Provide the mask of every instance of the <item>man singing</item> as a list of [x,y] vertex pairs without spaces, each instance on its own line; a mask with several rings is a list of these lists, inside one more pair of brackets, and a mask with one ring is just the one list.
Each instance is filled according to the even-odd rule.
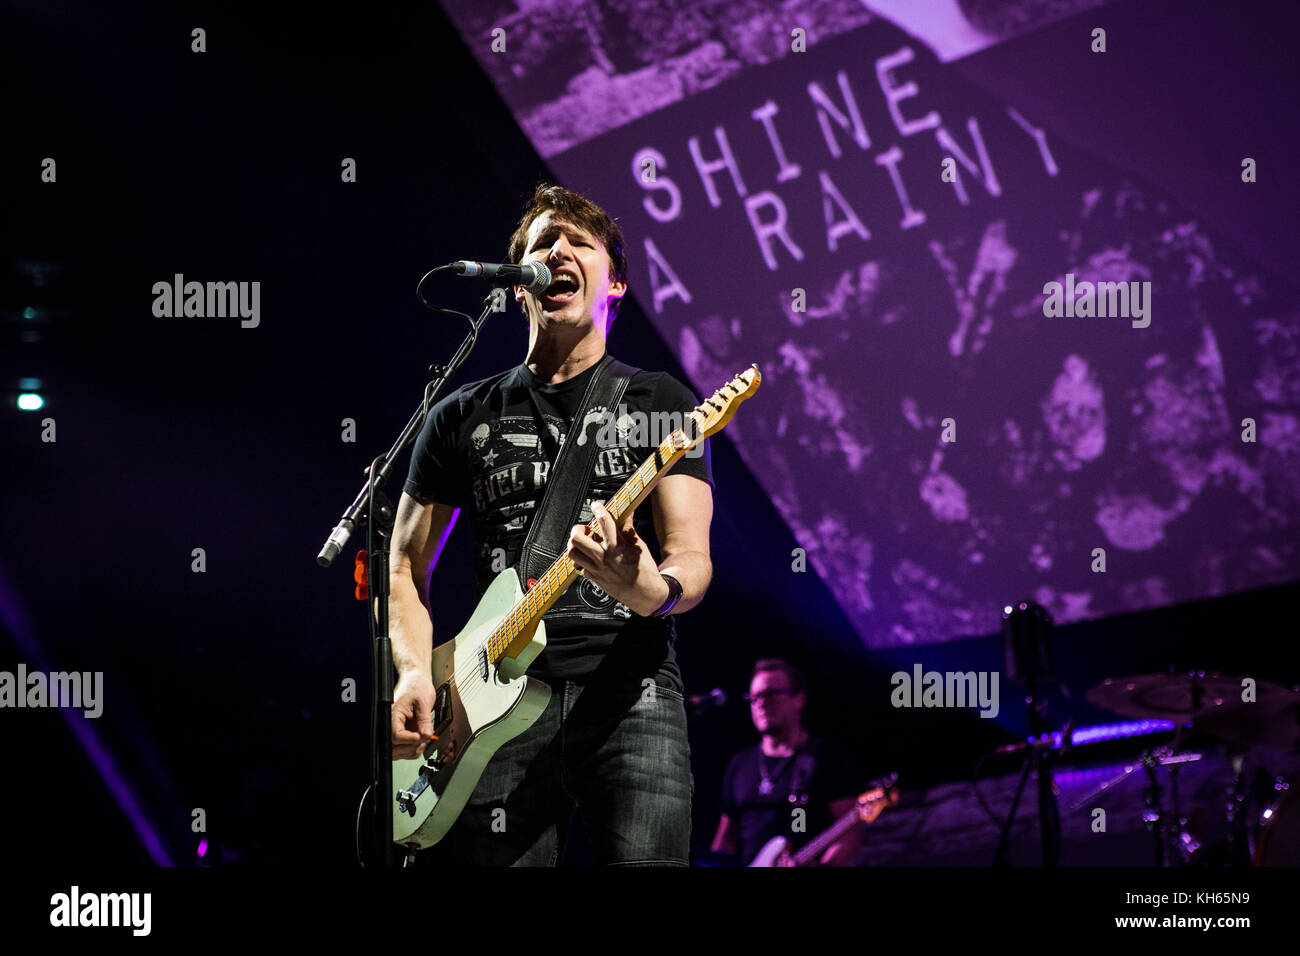
[[[421,591],[462,509],[468,509],[475,540],[476,578],[480,594],[503,567],[518,566],[530,523],[547,487],[550,468],[565,442],[601,442],[578,521],[559,544],[583,575],[545,616],[547,646],[527,673],[552,687],[548,706],[532,726],[497,751],[457,823],[437,848],[451,864],[477,866],[557,864],[575,803],[581,810],[595,860],[608,865],[688,865],[693,787],[681,677],[676,664],[674,616],[699,604],[711,580],[709,530],[712,514],[712,478],[708,451],[681,459],[641,506],[618,527],[602,506],[667,434],[633,426],[685,415],[698,404],[690,391],[668,374],[635,370],[616,409],[593,409],[573,420],[593,374],[608,362],[606,339],[627,288],[622,231],[598,205],[561,187],[540,184],[509,242],[509,262],[543,261],[555,280],[542,294],[515,288],[515,297],[528,321],[528,345],[523,364],[453,391],[433,407],[416,442],[394,529],[391,565],[390,629],[398,678],[392,711],[394,760],[417,757],[432,737],[432,616],[421,603]],[[600,541],[584,533],[593,518],[600,525]]]

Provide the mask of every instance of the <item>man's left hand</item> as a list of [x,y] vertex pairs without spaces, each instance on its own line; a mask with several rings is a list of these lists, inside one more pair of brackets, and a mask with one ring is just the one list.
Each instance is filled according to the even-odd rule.
[[585,526],[576,524],[571,530],[567,555],[585,576],[616,600],[621,602],[638,615],[649,616],[663,605],[670,592],[647,545],[633,529],[633,514],[626,515],[622,527],[617,526],[611,513],[599,502],[592,504],[594,523],[601,540],[587,534]]

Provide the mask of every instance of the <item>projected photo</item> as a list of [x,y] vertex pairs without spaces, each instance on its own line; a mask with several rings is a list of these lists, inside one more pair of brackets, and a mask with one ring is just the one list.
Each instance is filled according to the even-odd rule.
[[1293,542],[1300,433],[1295,296],[1162,191],[1057,135],[1068,116],[1028,115],[972,86],[947,62],[1096,4],[870,4],[839,2],[787,5],[605,2],[573,6],[447,4],[466,41],[560,179],[614,211],[628,237],[632,292],[699,389],[756,361],[767,376],[764,398],[731,435],[816,570],[869,647],[903,646],[995,632],[1000,609],[990,595],[1034,598],[1062,623],[1217,595],[1296,578],[1300,564]]

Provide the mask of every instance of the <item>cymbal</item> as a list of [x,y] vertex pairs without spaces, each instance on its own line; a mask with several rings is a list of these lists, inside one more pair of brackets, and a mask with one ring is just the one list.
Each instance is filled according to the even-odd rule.
[[1300,693],[1292,692],[1293,700],[1281,707],[1259,703],[1244,703],[1236,707],[1205,715],[1195,723],[1196,729],[1228,742],[1281,750],[1290,750],[1300,745]]
[[1181,723],[1203,720],[1209,715],[1246,706],[1266,706],[1270,709],[1280,709],[1292,701],[1293,692],[1279,684],[1255,679],[1256,704],[1242,704],[1243,677],[1197,671],[1185,673],[1136,675],[1122,678],[1108,678],[1089,689],[1085,698],[1091,703],[1125,718],[1168,720]]

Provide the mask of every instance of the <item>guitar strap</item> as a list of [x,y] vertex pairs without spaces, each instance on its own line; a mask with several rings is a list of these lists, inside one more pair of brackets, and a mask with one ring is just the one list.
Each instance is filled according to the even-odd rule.
[[[529,579],[539,578],[567,547],[569,531],[578,522],[593,476],[598,447],[599,427],[590,433],[586,426],[586,417],[589,411],[601,408],[612,417],[632,376],[638,370],[615,360],[606,352],[590,379],[567,434],[550,468],[543,497],[532,517],[521,551],[518,565],[521,585],[527,591]],[[534,414],[538,416],[539,437],[549,434],[534,401]]]

